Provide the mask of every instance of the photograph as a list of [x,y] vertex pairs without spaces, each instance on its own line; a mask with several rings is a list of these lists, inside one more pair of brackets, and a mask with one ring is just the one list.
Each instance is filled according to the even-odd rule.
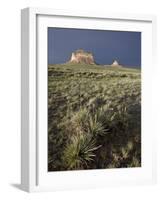
[[48,172],[75,170],[82,170],[122,168],[142,167],[141,157],[141,80],[141,32],[131,31],[106,30],[48,27],[47,32],[48,50],[47,55],[48,61],[47,65],[48,73],[48,106],[48,151]]

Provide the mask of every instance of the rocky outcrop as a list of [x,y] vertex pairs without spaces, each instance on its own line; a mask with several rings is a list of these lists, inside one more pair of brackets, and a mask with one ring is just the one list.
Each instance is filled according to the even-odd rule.
[[121,65],[117,62],[119,61],[115,60],[114,61],[111,65],[111,66],[116,67],[121,67]]
[[74,53],[73,51],[69,62],[72,63],[87,64],[95,64],[94,58],[92,53],[90,52],[84,51],[83,49],[80,49],[76,50]]
[[[68,62],[68,63],[79,64],[86,64],[90,65],[95,64],[97,63],[95,62],[93,54],[90,52],[88,52],[82,49],[79,49],[73,52],[72,53],[72,54],[69,61]],[[117,60],[114,60],[112,64],[111,65],[107,65],[107,66],[118,67],[122,67]]]

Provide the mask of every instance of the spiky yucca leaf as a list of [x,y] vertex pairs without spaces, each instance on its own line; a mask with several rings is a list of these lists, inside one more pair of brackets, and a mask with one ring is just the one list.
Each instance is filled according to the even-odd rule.
[[94,151],[101,147],[102,146],[96,146],[95,141],[89,137],[87,134],[86,136],[82,135],[72,136],[70,144],[68,144],[64,152],[63,160],[67,167],[67,169],[81,169],[85,167],[86,168],[89,166],[90,162],[94,160],[95,155]]
[[90,133],[95,136],[98,135],[104,135],[105,133],[105,132],[104,128],[100,122],[96,121],[91,118],[89,120],[89,124],[88,129],[89,133]]
[[93,116],[90,116],[88,120],[88,132],[94,136],[96,136],[100,135],[100,136],[104,135],[109,131],[104,127],[105,121],[105,117],[99,113],[97,113]]
[[87,121],[89,117],[89,111],[85,108],[81,108],[78,112],[74,113],[71,119],[71,124],[75,126],[75,128],[78,128],[78,126],[80,130],[81,129],[85,128]]

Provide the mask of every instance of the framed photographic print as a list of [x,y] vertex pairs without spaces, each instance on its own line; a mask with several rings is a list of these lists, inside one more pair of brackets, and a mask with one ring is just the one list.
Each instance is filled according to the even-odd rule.
[[125,184],[144,184],[155,183],[156,178],[155,159],[155,135],[152,124],[153,119],[152,112],[152,77],[151,66],[155,67],[155,16],[112,14],[100,12],[93,13],[81,11],[67,11],[33,8],[22,9],[21,26],[22,35],[21,39],[22,49],[21,63],[22,67],[21,75],[22,79],[21,98],[22,121],[21,125],[22,137],[21,143],[22,149],[21,185],[23,189],[30,192],[35,191],[48,191],[66,189],[97,187]]

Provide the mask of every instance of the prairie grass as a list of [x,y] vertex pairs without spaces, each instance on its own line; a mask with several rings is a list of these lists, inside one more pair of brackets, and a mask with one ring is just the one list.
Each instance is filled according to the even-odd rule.
[[48,68],[48,170],[51,171],[74,170],[83,169],[102,169],[109,168],[132,167],[141,167],[141,71],[136,69],[121,68],[97,65],[65,64],[61,65],[49,65]]

